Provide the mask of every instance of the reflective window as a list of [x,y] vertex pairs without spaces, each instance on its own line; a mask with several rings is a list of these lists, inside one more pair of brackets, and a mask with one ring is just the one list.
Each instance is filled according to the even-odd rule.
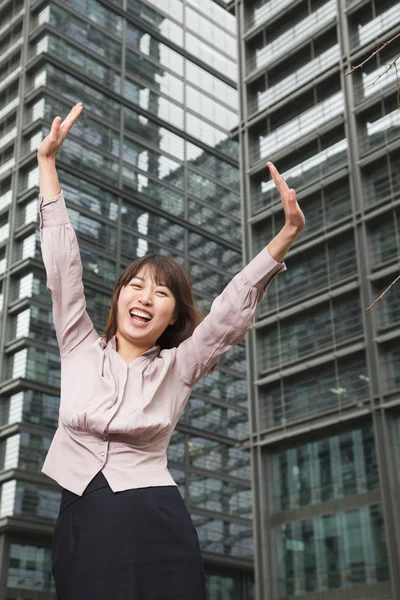
[[189,270],[193,288],[196,292],[198,290],[204,293],[207,293],[215,297],[216,293],[221,293],[231,279],[231,277],[225,273],[215,271],[209,266],[197,264],[191,259],[189,266]]
[[270,324],[264,329],[258,330],[258,354],[260,371],[267,371],[275,369],[279,366],[285,366],[304,357],[336,347],[354,338],[361,337],[363,333],[360,300],[358,292],[333,298],[328,302],[299,313],[296,317],[281,321],[277,324]]
[[[186,142],[186,152],[187,160],[197,169],[214,178],[218,181],[227,184],[235,189],[239,190],[239,171],[238,166],[235,166],[208,152],[189,142]],[[229,155],[229,151],[225,151],[224,142],[217,148],[222,152],[224,152]]]
[[331,22],[335,20],[337,9],[335,0],[329,0],[306,17],[308,10],[299,11],[296,24],[292,21],[290,29],[279,35],[273,30],[267,37],[267,45],[262,41],[248,61],[248,72],[265,66],[288,52],[290,48],[309,38]]
[[102,255],[100,249],[96,248],[97,251],[87,248],[83,248],[81,244],[80,251],[84,274],[84,281],[91,281],[98,284],[112,286],[113,288],[116,278],[116,266],[114,261],[109,260]]
[[211,207],[203,205],[190,199],[188,204],[189,212],[189,221],[207,231],[211,232],[217,236],[239,244],[241,243],[241,223],[226,216],[223,216],[220,212],[214,211]]
[[172,435],[167,451],[168,462],[171,462],[184,465],[185,460],[186,449],[187,443],[187,436],[178,429],[175,429],[172,434]]
[[47,547],[11,543],[10,552],[7,583],[8,587],[33,590],[54,591],[54,583],[51,571],[52,557],[52,553],[51,548]]
[[247,408],[248,398],[247,381],[241,376],[233,375],[230,371],[229,373],[217,368],[214,372],[201,379],[199,383],[196,384],[195,391],[206,397],[219,398],[235,406],[239,405]]
[[126,55],[126,64],[127,74],[132,77],[137,77],[149,83],[154,89],[180,103],[183,104],[184,98],[184,87],[182,81],[170,73],[160,68],[157,63],[154,63],[135,53],[127,50]]
[[[76,98],[80,98],[84,105],[86,114],[97,116],[114,124],[119,122],[120,112],[120,104],[101,92],[76,78],[49,64],[48,63],[46,70],[54,88],[62,92],[62,98],[66,102],[65,106],[72,105],[76,102]],[[46,114],[49,119],[54,118],[54,114]]]
[[373,429],[370,424],[356,429],[281,451],[273,455],[274,499],[274,511],[295,509],[300,506],[324,502],[355,494],[362,494],[380,487],[377,459]]
[[115,222],[118,217],[118,202],[116,196],[103,188],[75,176],[68,172],[58,169],[59,176],[66,201],[82,207],[95,215],[101,215]]
[[398,138],[400,129],[397,118],[397,112],[398,110],[396,97],[391,96],[383,100],[376,106],[366,114],[359,117],[359,127],[360,151],[362,155],[366,154],[377,147],[388,144],[391,141]]
[[53,322],[52,314],[51,310],[47,310],[36,306],[32,306],[10,318],[9,327],[9,340],[24,338],[29,338],[47,344],[57,346],[57,344]]
[[242,583],[241,578],[232,576],[225,576],[218,574],[206,574],[206,578],[207,598],[210,600],[240,600],[243,598],[242,591]]
[[215,206],[229,214],[240,219],[240,212],[241,208],[240,203],[240,197],[238,193],[219,184],[208,177],[194,171],[191,167],[187,172],[188,186],[188,190],[190,194],[208,203],[213,206]]
[[400,241],[397,236],[397,233],[400,222],[400,211],[388,211],[385,215],[380,215],[378,219],[368,223],[369,252],[371,263],[373,267],[386,263],[395,262],[397,258],[400,247]]
[[380,350],[380,360],[381,368],[385,375],[383,379],[384,392],[391,392],[400,389],[400,351],[398,342],[398,338],[394,343],[383,345]]
[[112,253],[116,251],[116,228],[106,223],[95,220],[73,209],[69,209],[68,212],[72,225],[78,237],[78,240],[96,244],[104,248],[108,253]]
[[186,84],[185,89],[185,95],[186,105],[188,109],[198,113],[204,118],[212,122],[219,127],[228,131],[234,128],[238,122],[238,117],[237,113],[224,106],[198,90]]
[[[290,269],[282,276],[276,278],[278,290],[279,305],[282,306],[307,295],[312,295],[332,284],[338,285],[343,283],[346,279],[357,277],[357,265],[355,255],[354,239],[333,238],[322,246],[315,248],[312,254],[293,256]],[[273,301],[274,295],[273,290],[269,290],[266,300],[268,305],[269,297]],[[262,308],[263,312],[268,310],[264,302]]]
[[[189,232],[189,241],[188,243],[190,256],[194,257],[206,262],[223,268],[235,275],[242,267],[242,261],[240,253],[224,246],[222,244],[196,233]],[[211,292],[213,297],[223,289],[215,289],[214,292]]]
[[344,113],[344,101],[343,92],[339,91],[310,109],[278,128],[272,133],[265,135],[260,135],[258,139],[258,144],[252,154],[253,160],[270,156],[273,153],[287,146],[313,131],[318,127]]
[[299,68],[273,85],[265,83],[263,77],[262,83],[255,93],[250,96],[249,108],[250,113],[260,111],[272,106],[282,99],[309,82],[316,76],[319,76],[339,61],[340,53],[338,44],[335,45],[321,53],[317,58],[310,60],[303,66]]
[[368,165],[362,169],[363,183],[363,199],[367,206],[369,206],[380,203],[389,203],[390,200],[400,197],[400,153],[397,151],[389,153],[384,157],[374,160],[374,170]]
[[376,1],[367,4],[369,10],[364,10],[361,17],[358,22],[353,25],[353,35],[351,36],[352,46],[355,47],[362,46],[373,40],[375,40],[379,37],[386,31],[392,28],[394,23],[398,22],[398,6],[396,2],[389,9],[387,3]]
[[[186,113],[186,130],[189,134],[212,147],[217,147],[222,141],[226,140],[227,136],[226,132],[208,123],[191,113]],[[232,140],[231,143],[235,143]]]
[[[390,293],[386,294],[384,302],[379,302],[374,308],[375,312],[378,316],[377,320],[381,329],[391,328],[396,324],[400,324],[400,287],[396,284],[390,289]],[[387,289],[395,278],[395,274],[392,274],[374,283],[370,297],[374,299],[378,298],[383,291]]]
[[122,231],[121,238],[121,250],[122,258],[125,262],[125,266],[137,258],[149,253],[163,254],[171,256],[181,262],[183,258],[179,250],[174,248],[170,248],[152,241],[150,239],[140,235],[134,235],[130,232]]
[[161,244],[167,244],[182,252],[184,248],[185,229],[181,226],[163,217],[159,216],[131,203],[123,201],[121,212],[124,226],[128,227],[141,235],[146,239],[148,237],[152,238]]
[[236,21],[235,16],[225,9],[217,4],[212,0],[203,0],[202,4],[196,0],[186,0],[186,4],[194,7],[199,12],[203,13],[209,19],[221,26],[235,36],[236,34]]
[[[186,59],[185,62],[186,74],[186,80],[201,90],[206,90],[208,94],[209,94],[218,100],[228,105],[232,110],[237,111],[238,109],[238,92],[234,87],[230,86],[193,62]],[[213,2],[211,3],[215,6],[218,6]],[[238,120],[238,115],[235,119]]]
[[188,505],[190,509],[202,508],[208,510],[221,513],[225,515],[234,515],[246,518],[251,518],[252,512],[252,504],[251,489],[234,483],[211,477],[207,477],[193,473],[189,473],[188,482],[189,492]]
[[[186,6],[185,17],[185,23],[188,30],[190,30],[220,51],[220,52],[236,59],[237,51],[237,46],[236,37],[222,28],[224,26],[224,22],[219,21],[218,24],[214,24],[209,18],[210,14],[207,14],[207,18],[201,15],[198,11],[193,9],[189,6]],[[227,11],[221,9],[221,13],[228,15]],[[212,5],[213,2],[208,1],[208,5]],[[196,10],[198,5],[196,4]]]
[[[67,3],[87,16],[90,20],[116,35],[121,36],[122,28],[122,17],[95,0],[66,0]],[[116,1],[112,0],[119,5],[123,4],[120,0]]]
[[192,436],[188,442],[189,461],[192,467],[218,472],[222,474],[224,473],[244,479],[250,479],[250,459],[249,455],[238,448],[208,439],[196,436]]
[[[181,0],[148,0],[148,4],[152,5],[158,9],[148,14],[154,13],[157,17],[157,21],[161,17],[162,13],[168,14],[173,18],[178,21],[182,21],[183,17],[183,5]],[[136,10],[141,6],[147,6],[138,0],[128,0],[128,7],[138,7]],[[145,19],[148,13],[145,12],[140,15]],[[150,21],[150,18],[146,19]]]
[[186,420],[192,427],[226,436],[235,439],[244,439],[248,434],[248,416],[246,411],[242,411],[228,406],[220,406],[195,396],[191,396],[188,406],[186,416]]
[[257,0],[251,7],[246,24],[248,28],[264,23],[294,2],[294,0],[280,0],[279,6],[274,0]]
[[202,551],[242,557],[252,558],[254,553],[253,544],[253,537],[251,524],[247,525],[237,523],[233,523],[226,519],[225,520],[193,514],[191,516],[197,531]]
[[101,63],[74,46],[53,35],[48,35],[37,44],[36,55],[42,52],[46,52],[59,58],[63,61],[68,61],[74,67],[89,77],[110,88],[116,93],[120,93],[120,75],[116,73],[114,69]]
[[358,509],[311,519],[284,524],[276,533],[276,543],[278,566],[278,577],[279,597],[298,596],[308,593],[339,588],[351,588],[358,585],[367,585],[390,580],[385,535],[383,511],[381,505],[363,506]]
[[44,461],[51,443],[51,438],[39,435],[23,432],[0,441],[1,468],[5,470],[15,468],[23,469],[28,471],[37,472],[41,471]]
[[[121,60],[121,44],[117,42],[112,38],[106,35],[104,29],[97,29],[92,23],[88,23],[78,18],[71,13],[55,5],[51,5],[49,23],[53,25],[58,32],[63,32],[74,41],[81,44],[93,52],[118,64]],[[107,11],[109,12],[106,30],[115,33],[115,25],[117,30],[117,34],[120,35],[122,18],[111,11]],[[94,2],[90,2],[95,6],[106,11],[105,7]],[[80,4],[76,0],[70,4]],[[82,10],[82,5],[79,10]]]
[[142,145],[131,139],[125,137],[124,142],[124,162],[131,167],[133,166],[143,172],[152,174],[161,179],[165,179],[176,186],[183,187],[183,178],[182,165],[171,158],[164,155],[152,149]]
[[[155,78],[156,73],[163,73],[163,67],[182,77],[184,73],[183,65],[184,61],[182,56],[143,30],[129,23],[127,25],[127,40],[129,45],[135,47],[143,55],[148,56],[155,60],[151,68],[151,62],[147,60],[144,63],[150,70],[147,76],[144,70],[137,73],[144,76],[152,82]],[[127,65],[135,66],[133,61],[139,61],[140,57],[128,50],[131,57],[127,59]],[[138,67],[140,68],[139,62]]]
[[271,382],[264,387],[260,387],[260,419],[257,426],[261,429],[277,426],[284,426],[288,423],[328,411],[338,411],[343,406],[360,406],[370,395],[370,388],[368,371],[364,355],[354,355],[312,369],[308,369],[296,375]]
[[84,145],[77,139],[72,137],[68,137],[63,144],[59,157],[71,166],[78,166],[86,169],[101,178],[107,182],[115,184],[118,180],[119,168],[119,162],[102,154],[101,151],[96,151]]
[[58,422],[59,403],[60,401],[59,396],[57,396],[30,389],[13,394],[9,397],[4,399],[0,414],[1,418],[0,425],[10,424],[19,422],[30,423],[53,429],[57,428]]
[[185,48],[194,56],[201,57],[202,61],[223,74],[234,82],[237,80],[237,69],[236,58],[232,60],[218,50],[212,48],[207,42],[203,41],[188,31],[185,34]]
[[[139,194],[140,199],[143,199],[150,203],[155,205],[176,216],[182,216],[184,211],[184,199],[183,194],[162,184],[154,178],[145,176],[143,173],[138,173],[129,166],[124,166],[123,173],[123,184],[124,188],[128,189],[130,193]],[[181,170],[182,175],[183,177],[183,170]]]
[[11,480],[1,485],[0,492],[0,511],[1,517],[12,516],[21,516],[25,518],[44,519],[55,520],[58,515],[61,495],[60,491],[49,486],[31,482]]

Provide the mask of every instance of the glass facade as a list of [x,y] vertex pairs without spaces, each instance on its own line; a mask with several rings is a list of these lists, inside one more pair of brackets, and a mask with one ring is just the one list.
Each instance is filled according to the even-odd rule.
[[398,283],[370,312],[364,311],[398,275],[400,243],[399,120],[396,67],[387,68],[400,53],[400,39],[396,38],[350,76],[343,75],[399,33],[400,15],[398,0],[239,0],[236,5],[240,35],[239,75],[243,88],[238,138],[243,150],[242,188],[244,192],[244,215],[249,225],[244,230],[246,261],[259,252],[283,225],[281,201],[264,162],[271,160],[295,190],[306,217],[306,228],[289,253],[287,272],[275,279],[258,313],[248,346],[250,386],[251,435],[247,443],[253,457],[253,470],[256,594],[257,600],[299,599],[384,600],[400,597],[400,528],[397,522],[399,447],[397,408],[400,402],[399,297]]
[[[59,506],[60,490],[39,472],[58,421],[60,364],[51,314],[51,303],[40,253],[36,199],[38,188],[37,148],[55,115],[65,115],[72,104],[82,101],[86,109],[59,153],[58,168],[71,219],[80,243],[88,310],[99,333],[105,329],[111,290],[119,272],[133,259],[149,252],[168,253],[187,267],[201,309],[206,314],[214,297],[242,266],[239,143],[232,132],[238,125],[236,18],[220,2],[187,0],[65,0],[6,0],[0,3],[0,465],[2,476],[0,491],[0,516],[7,520],[0,549],[6,580],[0,582],[0,596],[10,600],[55,599],[51,571],[51,532]],[[245,345],[240,345],[222,358],[214,372],[197,386],[173,437],[168,454],[170,468],[192,514],[204,554],[210,600],[246,600],[254,597],[250,455],[239,448],[248,431]]]

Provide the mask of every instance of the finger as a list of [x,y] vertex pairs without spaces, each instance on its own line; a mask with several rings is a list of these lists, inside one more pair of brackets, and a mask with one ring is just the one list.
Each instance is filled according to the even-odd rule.
[[289,189],[288,185],[283,177],[278,171],[272,162],[267,162],[267,165],[269,169],[270,173],[277,188],[281,195],[284,195],[288,193]]
[[60,116],[58,116],[53,119],[49,135],[49,138],[53,141],[57,140],[59,132],[60,127],[62,120]]
[[72,108],[67,116],[64,120],[61,125],[61,129],[63,136],[67,135],[67,134],[79,117],[83,109],[83,103],[78,103]]

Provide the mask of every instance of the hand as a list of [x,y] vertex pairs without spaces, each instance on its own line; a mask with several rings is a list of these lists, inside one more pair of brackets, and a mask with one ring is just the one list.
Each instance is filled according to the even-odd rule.
[[304,229],[305,223],[305,218],[296,198],[296,192],[292,189],[289,188],[285,180],[279,173],[275,166],[270,162],[266,162],[274,182],[281,196],[285,217],[285,227],[293,231],[298,234]]
[[59,116],[54,119],[49,134],[44,138],[39,147],[37,155],[39,160],[49,160],[47,159],[55,160],[56,155],[63,143],[69,131],[72,127],[79,117],[83,109],[82,103],[77,103],[71,110],[67,116],[63,121]]

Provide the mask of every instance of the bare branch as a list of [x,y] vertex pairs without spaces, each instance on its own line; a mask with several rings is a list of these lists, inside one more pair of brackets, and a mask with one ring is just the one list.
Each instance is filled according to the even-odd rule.
[[365,87],[368,88],[374,85],[383,77],[394,67],[396,70],[397,65],[396,64],[399,58],[400,58],[400,53],[392,62],[388,64],[387,69],[383,72],[372,82]]
[[389,40],[383,43],[381,47],[376,50],[366,59],[361,63],[358,65],[352,67],[351,71],[345,73],[345,76],[351,75],[354,71],[360,68],[363,68],[364,65],[387,46],[395,40],[400,37],[400,31],[399,33]]
[[384,292],[375,300],[374,301],[366,310],[367,311],[373,308],[384,296],[396,283],[399,279],[400,281],[400,275],[398,275],[396,279],[392,282]]

